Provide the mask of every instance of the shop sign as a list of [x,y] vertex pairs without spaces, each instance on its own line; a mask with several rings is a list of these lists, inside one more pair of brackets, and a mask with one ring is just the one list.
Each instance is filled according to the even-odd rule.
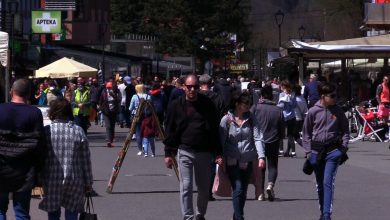
[[35,33],[61,33],[61,12],[59,11],[32,11],[32,32]]

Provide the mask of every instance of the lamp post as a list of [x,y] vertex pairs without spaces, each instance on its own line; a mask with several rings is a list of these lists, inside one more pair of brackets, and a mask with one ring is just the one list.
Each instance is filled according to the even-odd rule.
[[305,33],[305,29],[303,25],[301,25],[298,30],[298,33],[301,41],[303,42],[303,38]]
[[280,10],[279,10],[274,14],[275,18],[275,21],[278,26],[279,42],[279,47],[281,47],[281,26],[282,26],[285,14]]
[[102,57],[101,68],[102,80],[104,84],[105,78],[105,35],[108,27],[108,23],[104,22],[103,22],[99,24],[100,36],[101,40],[102,52]]
[[6,74],[5,81],[5,101],[8,102],[9,100],[10,77],[10,72],[11,74],[14,70],[14,30],[15,14],[16,14],[18,10],[19,2],[15,1],[8,1],[7,4],[8,8],[11,18],[11,26],[10,28],[11,34],[9,46],[10,51],[10,55],[8,71]]

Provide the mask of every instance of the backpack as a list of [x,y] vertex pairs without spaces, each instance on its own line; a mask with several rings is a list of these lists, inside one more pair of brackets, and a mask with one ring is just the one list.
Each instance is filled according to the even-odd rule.
[[[152,114],[152,110],[151,110],[149,105],[145,105],[145,106],[142,112],[141,113],[140,118],[142,119],[146,117],[144,116],[148,116]],[[139,104],[137,108],[138,109],[145,100],[145,98],[143,97],[138,96],[138,95],[137,93],[137,97],[139,101]],[[146,98],[150,95],[146,94]]]

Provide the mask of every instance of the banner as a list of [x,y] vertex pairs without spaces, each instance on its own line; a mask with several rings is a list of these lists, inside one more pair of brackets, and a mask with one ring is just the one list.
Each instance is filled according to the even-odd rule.
[[379,3],[390,3],[390,0],[377,0],[374,2]]
[[32,32],[35,33],[61,33],[61,12],[59,11],[32,11]]

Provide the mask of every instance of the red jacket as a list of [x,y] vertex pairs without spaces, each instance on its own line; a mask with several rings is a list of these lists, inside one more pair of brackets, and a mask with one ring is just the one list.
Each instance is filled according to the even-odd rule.
[[157,132],[157,128],[156,124],[153,119],[152,116],[148,116],[144,118],[141,125],[141,136],[147,138],[151,138],[156,136]]

